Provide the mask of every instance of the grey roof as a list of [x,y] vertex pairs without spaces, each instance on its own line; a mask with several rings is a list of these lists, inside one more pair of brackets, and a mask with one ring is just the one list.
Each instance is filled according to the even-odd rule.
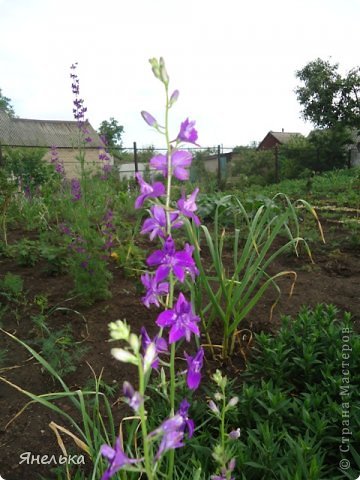
[[296,132],[278,132],[270,131],[269,134],[270,134],[275,138],[282,144],[288,143],[294,136],[304,136],[300,133]]
[[[26,119],[10,117],[3,111],[0,110],[0,143],[3,145],[37,147],[35,146],[47,147],[56,146],[60,148],[76,148],[82,138],[79,134],[79,129],[77,121],[65,121],[43,120]],[[88,136],[93,140],[85,145],[91,148],[104,147],[99,136],[92,126],[89,123],[86,127],[88,131]]]

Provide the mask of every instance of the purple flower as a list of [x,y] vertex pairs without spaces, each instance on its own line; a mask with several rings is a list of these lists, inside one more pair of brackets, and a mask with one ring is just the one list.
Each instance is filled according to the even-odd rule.
[[[171,167],[172,173],[177,179],[182,180],[189,180],[189,172],[186,168],[191,165],[192,157],[191,153],[187,151],[182,151],[176,150],[171,153]],[[157,170],[161,171],[162,174],[167,178],[168,170],[168,164],[167,155],[160,154],[153,157],[150,161],[150,165]]]
[[168,351],[167,347],[167,343],[165,339],[156,335],[152,341],[151,338],[150,338],[144,326],[141,329],[141,335],[142,347],[145,353],[151,343],[155,345],[156,356],[152,364],[151,365],[152,368],[158,368],[159,362],[158,354],[164,353]]
[[197,206],[195,202],[196,201],[196,197],[199,191],[199,188],[196,188],[192,194],[191,194],[186,198],[185,199],[185,194],[186,193],[182,192],[182,196],[178,201],[177,203],[180,213],[185,216],[192,219],[196,225],[200,225],[200,221],[198,217],[193,213],[197,210]]
[[74,178],[71,181],[71,189],[72,201],[77,201],[81,199],[81,187],[80,182],[78,179]]
[[135,391],[131,384],[129,382],[125,381],[124,383],[123,381],[123,391],[125,399],[125,400],[133,410],[137,413],[139,409],[143,402],[143,398],[140,394],[139,392]]
[[198,137],[198,134],[194,127],[195,123],[195,121],[191,121],[190,122],[188,118],[183,122],[181,124],[180,131],[177,137],[177,140],[189,143],[192,143],[196,145],[196,141]]
[[150,308],[150,304],[155,304],[158,308],[160,305],[159,300],[159,296],[163,295],[167,295],[169,291],[169,286],[168,282],[159,282],[157,274],[151,276],[147,273],[146,273],[140,277],[143,284],[146,289],[146,296],[142,297],[142,301],[147,308]]
[[[150,233],[150,240],[153,240],[157,236],[165,239],[165,232],[167,223],[166,213],[164,208],[158,205],[153,205],[150,210],[152,216],[144,221],[142,229],[140,233],[145,234]],[[180,215],[176,212],[170,212],[170,220],[172,228],[180,228],[183,224],[180,220],[176,221]]]
[[203,365],[204,351],[201,347],[193,358],[185,352],[184,353],[188,366],[187,378],[187,382],[188,388],[192,390],[196,390],[200,384],[201,378],[201,370]]
[[198,270],[192,257],[193,247],[187,244],[185,244],[184,250],[176,252],[173,239],[169,236],[164,243],[162,250],[157,250],[150,255],[147,260],[147,264],[152,267],[158,265],[160,265],[156,271],[158,281],[165,279],[171,270],[180,282],[184,282],[186,273],[189,273],[193,280],[198,273]]
[[147,198],[153,198],[161,196],[165,194],[165,186],[160,182],[155,182],[152,186],[144,181],[140,173],[136,173],[136,178],[140,186],[141,194],[137,198],[135,202],[135,208],[141,208],[144,202]]
[[145,111],[141,111],[141,114],[143,118],[148,125],[152,127],[157,125],[157,122],[155,118],[149,113]]
[[168,450],[178,448],[183,446],[182,439],[183,441],[184,436],[185,420],[181,414],[177,413],[177,414],[170,418],[166,420],[155,430],[149,434],[150,437],[158,435],[162,435],[161,443],[160,443],[158,451],[155,457],[156,460],[159,459],[162,454]]
[[184,431],[171,431],[163,435],[158,451],[155,457],[157,461],[163,453],[171,449],[175,449],[184,446],[184,443],[182,443],[184,435]]
[[189,402],[185,399],[180,403],[179,409],[177,412],[177,414],[181,415],[184,421],[184,431],[187,430],[188,435],[188,439],[192,437],[194,432],[194,421],[188,417],[188,410],[190,406]]
[[60,223],[62,224],[59,224],[59,229],[61,233],[68,236],[72,236],[72,232],[70,228],[64,223]]
[[169,336],[169,344],[173,343],[184,337],[188,341],[190,341],[192,333],[200,337],[200,332],[197,324],[201,319],[193,313],[191,303],[187,301],[182,293],[180,293],[175,307],[160,313],[156,321],[157,325],[161,327],[170,327]]
[[142,461],[142,459],[131,459],[125,455],[120,443],[120,439],[117,438],[114,449],[106,444],[102,445],[100,451],[102,456],[106,457],[110,464],[107,470],[106,470],[100,480],[107,480],[114,476],[123,466],[129,464],[133,464]]

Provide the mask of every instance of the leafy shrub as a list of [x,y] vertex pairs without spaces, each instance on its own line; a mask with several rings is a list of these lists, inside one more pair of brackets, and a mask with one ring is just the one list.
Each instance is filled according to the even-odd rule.
[[353,436],[350,440],[355,448],[360,445],[360,408],[355,402],[355,388],[350,386],[349,397],[342,396],[342,378],[347,377],[342,366],[344,361],[344,345],[349,342],[349,331],[351,346],[351,385],[358,385],[360,381],[360,336],[353,331],[350,316],[346,313],[342,321],[338,320],[338,310],[333,306],[320,305],[313,310],[304,308],[295,319],[284,317],[277,336],[263,333],[256,336],[256,347],[249,363],[240,397],[238,411],[243,434],[238,447],[241,478],[262,479],[339,479],[344,477],[338,467],[341,456],[339,449],[344,429],[342,403],[350,402],[350,423]]
[[70,324],[59,330],[50,330],[47,328],[43,329],[44,335],[36,340],[35,342],[41,350],[42,356],[51,366],[57,372],[59,376],[63,376],[69,373],[75,372],[80,360],[87,351],[87,347],[76,343],[73,337],[71,324]]

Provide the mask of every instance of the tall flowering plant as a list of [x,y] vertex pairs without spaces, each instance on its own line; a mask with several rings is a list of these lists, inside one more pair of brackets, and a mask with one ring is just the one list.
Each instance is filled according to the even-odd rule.
[[[145,111],[141,112],[143,118],[148,125],[164,136],[168,153],[155,155],[150,161],[150,166],[158,172],[162,180],[149,183],[137,172],[136,178],[140,188],[140,193],[135,202],[135,207],[139,209],[148,205],[149,217],[143,223],[141,233],[149,235],[150,239],[160,241],[160,246],[152,252],[146,260],[149,270],[140,277],[145,290],[142,302],[149,309],[152,305],[163,308],[156,320],[156,325],[160,328],[158,334],[152,339],[143,327],[140,336],[134,335],[124,320],[110,323],[110,332],[113,340],[121,340],[127,343],[126,348],[112,348],[112,355],[120,361],[138,366],[139,384],[137,392],[130,383],[125,382],[123,388],[124,399],[140,418],[143,452],[141,457],[131,458],[126,455],[124,447],[118,438],[114,446],[102,445],[101,454],[108,460],[109,466],[102,476],[102,480],[107,480],[120,470],[128,470],[146,473],[148,479],[165,478],[172,479],[174,468],[174,450],[184,446],[185,440],[193,435],[195,426],[188,413],[191,406],[187,398],[183,399],[179,405],[175,404],[175,392],[178,381],[175,366],[175,353],[182,340],[189,343],[195,338],[198,346],[200,334],[199,325],[200,319],[194,311],[191,300],[176,287],[182,286],[187,278],[194,280],[198,273],[193,257],[193,246],[186,244],[179,248],[173,237],[173,231],[182,227],[186,218],[190,218],[197,225],[201,222],[196,215],[196,199],[198,189],[188,196],[183,193],[180,198],[174,199],[172,195],[172,185],[174,177],[182,183],[189,179],[189,170],[192,160],[191,153],[181,149],[186,144],[196,144],[198,136],[194,122],[187,119],[182,123],[174,140],[170,140],[169,125],[169,112],[179,97],[178,89],[169,94],[169,78],[163,59],[152,58],[150,62],[154,75],[163,85],[165,89],[166,104],[164,124],[162,125],[149,113]],[[169,383],[168,401],[169,405],[168,415],[155,430],[148,432],[145,390],[152,372],[160,367],[164,381]],[[202,347],[194,349],[193,356],[184,351],[184,359],[187,388],[191,391],[199,387],[204,356]],[[164,357],[170,353],[170,361],[165,362]],[[167,462],[162,462],[163,456],[167,456]]]

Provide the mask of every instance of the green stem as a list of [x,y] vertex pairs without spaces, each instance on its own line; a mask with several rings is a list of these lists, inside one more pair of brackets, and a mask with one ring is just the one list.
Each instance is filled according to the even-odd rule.
[[225,454],[225,423],[226,407],[226,403],[225,388],[222,388],[222,401],[221,422],[220,428],[221,444],[222,455],[223,459],[223,463],[222,467],[226,467],[224,452]]
[[[170,368],[170,400],[171,416],[173,416],[175,412],[175,343],[172,343],[171,347]],[[169,453],[168,475],[168,479],[171,480],[173,479],[174,461],[175,451],[173,448]]]
[[[145,409],[144,402],[142,402],[139,409],[139,413],[141,424],[141,428],[143,440],[143,444],[145,464],[145,468],[148,480],[153,480],[152,465],[148,440],[148,436],[147,429]],[[139,365],[138,369],[139,373],[139,392],[142,398],[144,398],[145,388],[145,384],[143,367],[142,362],[139,355]]]

